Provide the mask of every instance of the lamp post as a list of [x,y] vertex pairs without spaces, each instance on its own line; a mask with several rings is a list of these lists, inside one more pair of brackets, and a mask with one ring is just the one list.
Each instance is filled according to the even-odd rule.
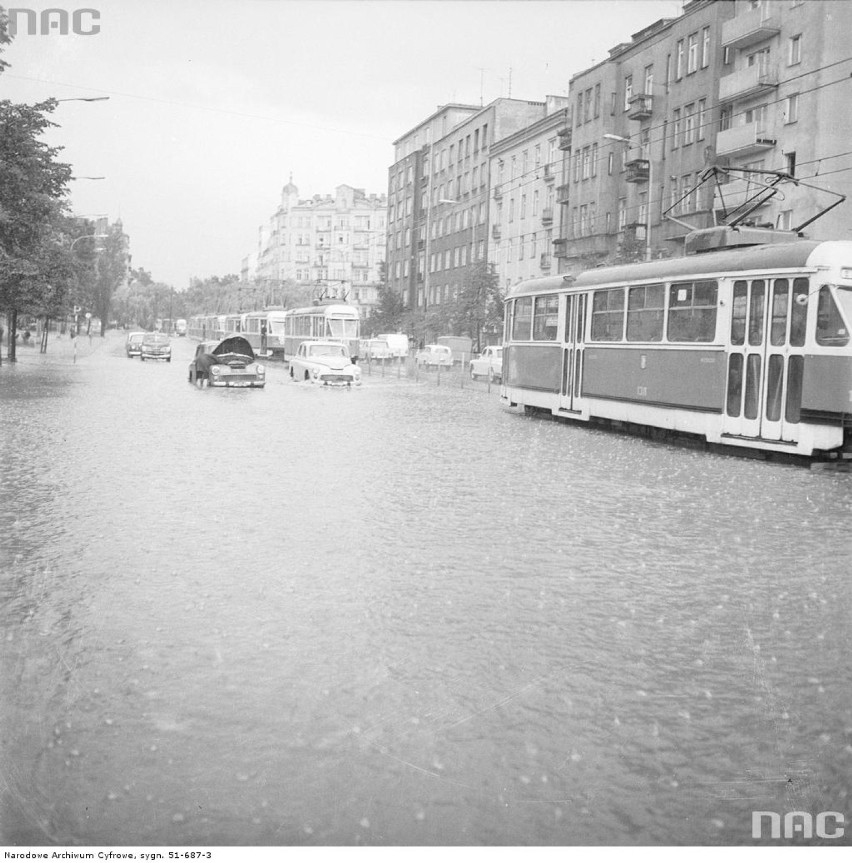
[[[653,191],[653,162],[651,156],[651,148],[650,141],[648,141],[647,148],[648,178],[648,195],[646,205],[646,240],[645,260],[650,261],[652,256],[651,233],[651,202]],[[628,144],[630,146],[634,146],[634,142],[628,137],[618,135],[610,133],[604,133],[603,138]]]
[[64,102],[77,101],[86,102],[105,101],[110,99],[110,96],[101,96],[97,97],[73,97],[55,100],[58,102]]

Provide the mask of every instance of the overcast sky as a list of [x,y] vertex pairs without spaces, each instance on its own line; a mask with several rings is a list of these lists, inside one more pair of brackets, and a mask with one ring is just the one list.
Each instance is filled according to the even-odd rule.
[[291,172],[302,197],[331,193],[342,182],[375,193],[387,192],[387,169],[393,160],[392,142],[445,102],[485,103],[502,96],[541,101],[548,94],[565,95],[571,75],[605,58],[609,49],[659,18],[679,15],[679,0],[345,0],[89,0],[76,4],[26,2],[27,9],[96,7],[100,14],[98,35],[19,35],[4,54],[11,67],[0,78],[0,98],[29,103],[48,97],[110,96],[109,101],[60,103],[54,116],[61,127],[52,131],[50,141],[61,146],[76,176],[106,176],[100,181],[78,179],[72,183],[72,205],[77,214],[120,216],[130,237],[133,265],[147,268],[156,279],[183,289],[191,278],[239,272],[241,260],[255,246],[257,228],[272,215]]

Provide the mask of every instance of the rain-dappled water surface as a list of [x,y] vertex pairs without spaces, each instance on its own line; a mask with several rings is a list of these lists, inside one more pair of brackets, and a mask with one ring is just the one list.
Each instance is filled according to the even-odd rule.
[[184,381],[192,344],[180,340],[170,366],[127,360],[116,335],[74,365],[60,349],[0,370],[0,592],[2,749],[0,756],[1,844],[528,844],[751,843],[751,811],[840,811],[852,824],[852,685],[849,559],[850,477],[712,455],[521,416],[501,409],[495,392],[373,376],[357,391],[323,391],[290,382],[283,367],[273,367],[265,392],[195,390]]

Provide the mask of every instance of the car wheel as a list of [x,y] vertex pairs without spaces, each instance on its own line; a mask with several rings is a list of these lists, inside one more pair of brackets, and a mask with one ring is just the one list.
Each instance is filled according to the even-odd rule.
[[167,362],[171,363],[171,357],[168,357],[167,360]]
[[470,376],[472,380],[475,380],[477,376],[474,371],[473,367],[471,367],[470,370]]
[[141,355],[140,354],[140,359],[143,363],[145,361],[145,357]]
[[304,379],[305,381],[309,381],[310,379],[309,373],[306,369],[305,371],[304,374]]
[[290,376],[293,381],[295,379],[294,372],[293,368],[291,367],[289,371]]

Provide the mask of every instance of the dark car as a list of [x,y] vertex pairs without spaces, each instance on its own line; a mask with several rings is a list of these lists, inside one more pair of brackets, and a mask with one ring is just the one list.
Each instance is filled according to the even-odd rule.
[[169,363],[171,360],[171,346],[169,337],[166,334],[158,332],[154,332],[145,334],[142,340],[140,358],[143,362],[147,359],[164,359]]
[[230,387],[249,387],[262,388],[265,384],[265,367],[257,362],[251,345],[244,337],[234,335],[218,341],[203,341],[197,346],[195,356],[189,367],[189,382],[199,386]]

